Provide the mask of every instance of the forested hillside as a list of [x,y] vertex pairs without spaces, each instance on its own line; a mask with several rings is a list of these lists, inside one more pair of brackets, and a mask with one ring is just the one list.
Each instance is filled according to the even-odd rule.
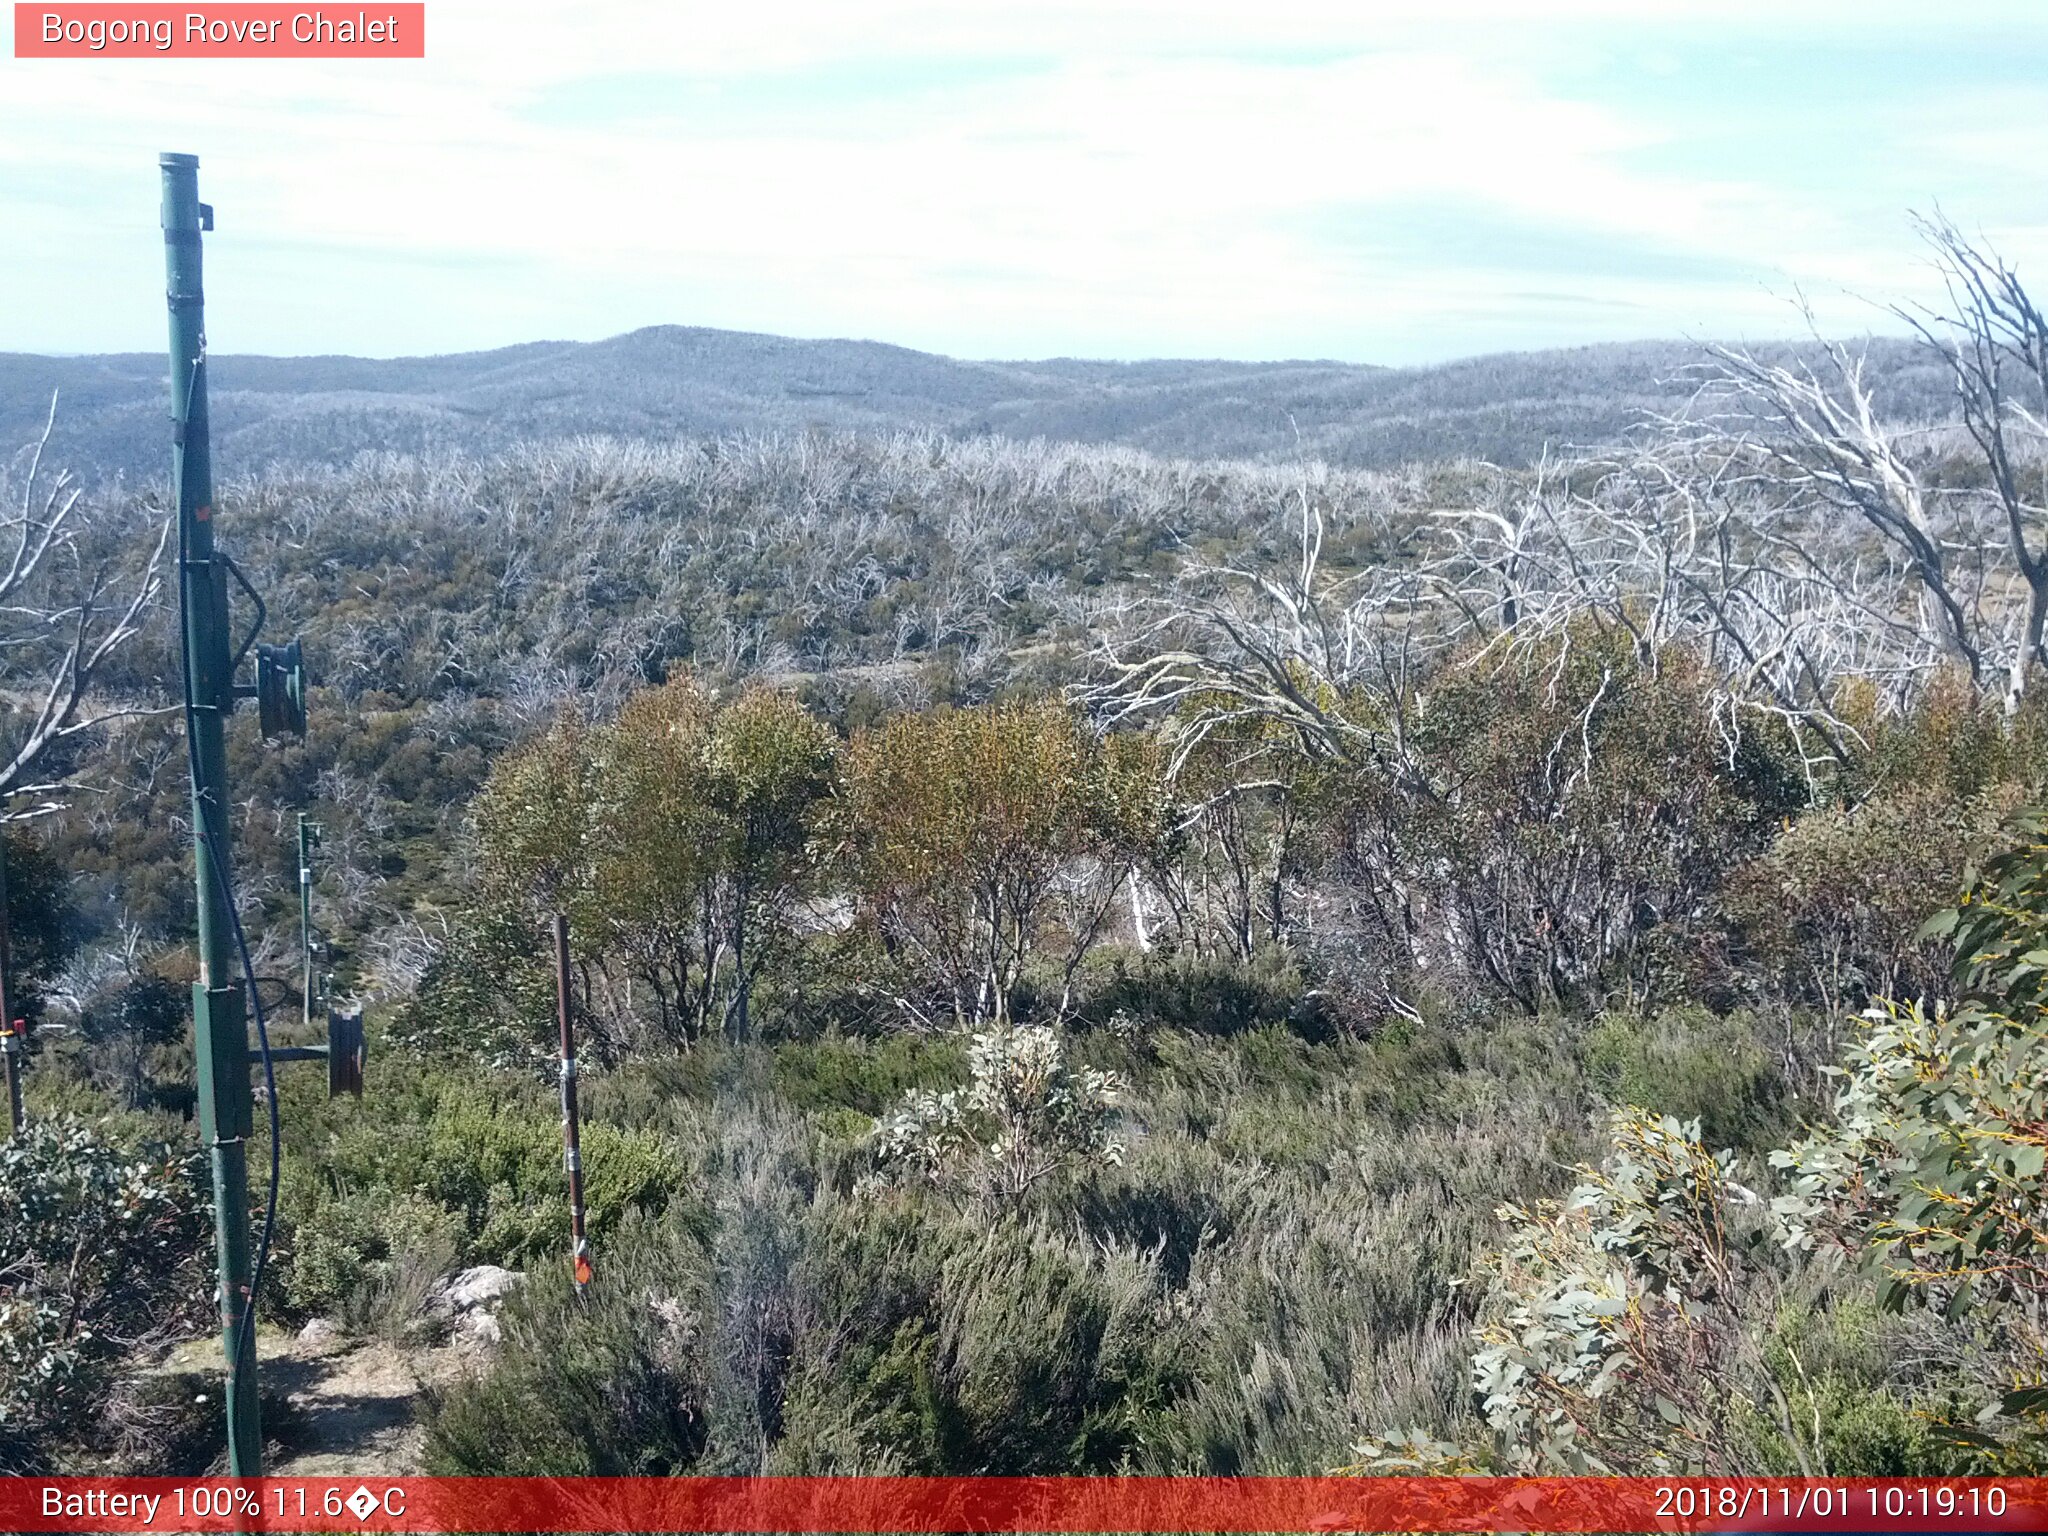
[[[1524,399],[1616,438],[1665,347],[1478,363],[1413,375],[1208,365],[990,365],[676,332],[426,364],[323,363],[326,390],[439,421],[459,397],[524,446],[427,433],[419,450],[341,454],[342,410],[248,412],[266,365],[220,365],[224,465],[304,427],[303,455],[223,482],[217,527],[317,672],[306,738],[264,742],[246,710],[231,734],[241,906],[272,1017],[297,1014],[293,813],[324,823],[314,907],[341,991],[370,1006],[371,1073],[360,1104],[281,1070],[283,1176],[263,1319],[400,1356],[468,1328],[464,1369],[420,1394],[425,1466],[458,1473],[1598,1471],[1869,1475],[2042,1469],[2047,1010],[2037,958],[2048,911],[2048,553],[2042,479],[2048,340],[2016,279],[1953,236],[1936,247],[1970,302],[1915,349],[1697,352],[1699,401],[1623,445],[1488,464],[1487,422],[1531,449]],[[37,1025],[28,1134],[0,1153],[0,1467],[204,1468],[216,1451],[212,1382],[162,1364],[209,1310],[184,998],[194,967],[174,634],[147,581],[161,498],[88,480],[43,623],[16,630],[7,727],[23,741],[111,609],[61,605],[70,573],[100,564],[136,613],[80,691],[124,712],[52,739],[14,791],[49,811],[10,829],[10,916]],[[569,1291],[546,923],[569,922],[596,1278],[583,1302]],[[682,351],[737,400],[837,382],[843,430],[705,436],[668,364]],[[446,1277],[484,1263],[524,1274],[482,1325],[452,1319]],[[23,457],[6,496],[30,545],[65,497]],[[105,394],[79,429],[146,409],[104,359]],[[1265,436],[1299,387],[1301,443]],[[1042,430],[1160,446],[1015,440]]]
[[[935,430],[957,437],[997,436],[1132,447],[1167,456],[1289,461],[1311,456],[1341,467],[1381,469],[1467,456],[1523,465],[1550,451],[1614,445],[1651,413],[1680,411],[1695,385],[1696,343],[1643,343],[1477,358],[1431,367],[1389,369],[1325,362],[968,362],[862,341],[809,341],[669,325],[587,344],[539,343],[476,354],[403,359],[218,357],[210,361],[216,440],[223,462],[252,473],[278,464],[346,465],[364,451],[493,453],[588,434],[655,440],[728,433]],[[61,459],[95,475],[119,471],[139,485],[163,475],[165,393],[160,357],[145,355],[86,358],[0,357],[0,442],[26,442],[40,425],[53,389],[65,402],[54,444]],[[1885,406],[1903,419],[1940,419],[1950,408],[1941,372],[1903,342],[1874,342],[1871,375]]]

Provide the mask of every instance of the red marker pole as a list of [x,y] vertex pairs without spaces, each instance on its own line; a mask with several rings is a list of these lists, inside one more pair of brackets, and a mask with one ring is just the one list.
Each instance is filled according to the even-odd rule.
[[6,861],[4,827],[0,827],[0,1057],[4,1057],[4,1065],[9,1107],[10,1138],[21,1135],[25,1122],[22,1081],[26,1020],[14,1018],[12,1003],[10,938],[7,902]]
[[0,1057],[4,1057],[5,1073],[10,1115],[10,1137],[20,1136],[25,1124],[22,1079],[22,1058],[25,1041],[25,1020],[0,1020]]
[[558,1002],[560,1077],[564,1154],[570,1200],[572,1232],[572,1272],[576,1294],[581,1299],[593,1275],[585,1229],[585,1213],[580,1152],[576,1062],[570,989],[570,970],[567,915],[557,911],[552,920]]

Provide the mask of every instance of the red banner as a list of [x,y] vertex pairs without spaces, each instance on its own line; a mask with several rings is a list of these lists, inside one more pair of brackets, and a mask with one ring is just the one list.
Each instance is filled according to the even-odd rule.
[[14,51],[16,58],[425,58],[425,4],[373,1],[368,6],[212,3],[190,5],[95,3],[14,4]]
[[0,1529],[16,1532],[727,1532],[744,1533],[1025,1532],[1915,1532],[2048,1531],[2048,1479],[1991,1479],[1195,1478],[742,1478],[496,1479],[360,1478],[212,1480],[0,1478]]

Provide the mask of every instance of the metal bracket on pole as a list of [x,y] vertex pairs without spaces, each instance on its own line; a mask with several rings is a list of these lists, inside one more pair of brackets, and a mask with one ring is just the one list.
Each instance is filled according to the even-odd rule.
[[327,1009],[327,1041],[320,1045],[272,1048],[272,1062],[320,1061],[327,1063],[329,1098],[336,1098],[345,1094],[358,1098],[362,1097],[366,1056],[366,1048],[361,1010]]

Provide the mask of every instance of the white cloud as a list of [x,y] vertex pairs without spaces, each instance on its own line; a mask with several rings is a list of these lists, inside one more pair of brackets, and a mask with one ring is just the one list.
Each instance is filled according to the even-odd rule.
[[[1650,331],[1774,327],[1757,268],[1865,287],[1904,268],[1836,210],[1766,181],[1647,170],[1666,130],[1620,104],[1565,96],[1530,62],[1564,45],[1526,28],[1526,6],[1503,0],[1358,5],[1123,2],[952,7],[911,0],[746,6],[430,0],[428,60],[418,63],[0,62],[0,217],[45,236],[0,255],[0,278],[49,296],[37,317],[0,326],[0,344],[82,349],[153,344],[154,150],[196,149],[224,228],[214,247],[219,344],[269,350],[435,350],[675,321],[878,337],[962,352],[1441,352],[1484,349],[1515,255],[1462,269],[1330,240],[1328,214],[1373,206],[1493,209],[1505,227],[1552,223],[1622,247],[1650,243],[1728,266],[1727,280],[1586,275],[1562,295]],[[777,81],[777,111],[719,112],[774,71],[887,69],[931,61],[1018,61],[1010,72],[923,70],[916,89],[843,99]],[[679,112],[613,122],[533,114],[550,89],[606,77],[671,73]],[[1953,134],[1952,152],[2018,181],[2039,161],[1973,128]],[[1585,0],[1546,10],[1546,26],[1639,23],[1640,7]],[[1690,16],[1769,29],[1777,6],[1662,6],[1660,26]],[[1873,25],[1871,6],[1803,11],[1801,25],[1854,15]],[[323,287],[295,304],[294,282],[316,256]],[[237,334],[229,280],[264,330]],[[377,283],[334,284],[355,251]],[[59,176],[91,195],[23,192]],[[1558,288],[1555,274],[1514,290]]]

